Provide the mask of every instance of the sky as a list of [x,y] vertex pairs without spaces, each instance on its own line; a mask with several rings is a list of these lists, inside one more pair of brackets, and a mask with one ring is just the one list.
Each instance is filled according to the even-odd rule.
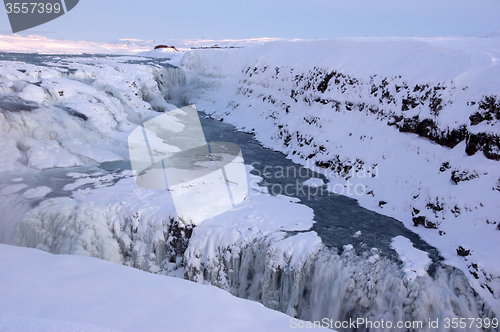
[[[500,31],[500,0],[210,0],[140,0],[80,0],[79,4],[71,11],[58,19],[19,33],[21,36],[40,35],[55,39],[64,39],[109,42],[124,38],[151,40],[174,39],[238,39],[264,37],[309,39],[326,39],[342,37],[385,37],[390,36],[407,37],[464,36],[486,31]],[[12,34],[5,8],[0,13],[0,34]]]

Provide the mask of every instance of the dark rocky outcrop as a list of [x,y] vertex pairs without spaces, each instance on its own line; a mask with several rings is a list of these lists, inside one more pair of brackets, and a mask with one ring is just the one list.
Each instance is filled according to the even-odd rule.
[[451,179],[455,184],[456,184],[460,183],[458,182],[469,181],[480,176],[476,172],[472,172],[465,170],[455,170],[452,172]]
[[461,246],[460,246],[455,250],[457,251],[457,255],[464,257],[469,256],[471,251],[466,249]]
[[[492,126],[500,120],[500,100],[494,95],[484,96],[478,101],[470,101],[464,105],[454,105],[450,97],[460,93],[461,89],[456,89],[451,83],[439,82],[435,84],[419,84],[412,86],[403,80],[402,76],[396,76],[380,78],[373,74],[370,81],[363,81],[347,74],[335,71],[328,71],[316,67],[307,73],[293,74],[295,70],[291,69],[292,84],[289,96],[293,104],[303,102],[309,105],[318,104],[329,106],[337,112],[346,111],[356,111],[374,115],[380,120],[386,120],[389,126],[395,126],[400,132],[412,133],[446,147],[453,148],[462,142],[466,142],[465,152],[469,155],[473,155],[481,150],[487,158],[494,160],[500,160],[500,137],[490,131],[472,132],[470,128],[486,121]],[[439,116],[441,111],[450,107],[476,107],[478,111],[469,117],[470,123],[458,124],[454,127],[440,125]],[[354,100],[339,100],[353,91],[368,90],[371,100],[362,103]],[[265,68],[249,67],[243,72],[250,78],[265,72]],[[249,97],[254,91],[242,85],[237,92]],[[283,76],[283,68],[277,67],[272,78],[277,80]],[[263,102],[280,103],[277,99],[270,96],[263,96]],[[290,113],[290,103],[284,99],[282,103],[286,114]],[[337,100],[327,95],[339,95]],[[249,82],[246,78],[243,83]],[[377,102],[372,101],[375,97]]]
[[417,217],[413,217],[412,221],[413,221],[415,227],[422,226],[426,227],[424,228],[434,229],[438,229],[437,225],[434,223],[428,220],[427,219],[427,218],[423,216],[419,216]]
[[158,45],[154,47],[155,50],[160,49],[168,49],[178,52],[178,49],[174,46],[162,45]]

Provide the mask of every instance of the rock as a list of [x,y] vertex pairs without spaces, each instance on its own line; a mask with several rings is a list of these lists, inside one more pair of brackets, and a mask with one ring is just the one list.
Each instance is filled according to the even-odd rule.
[[175,51],[177,52],[178,50],[175,46],[159,45],[158,45],[154,47],[155,50],[160,49],[165,49]]
[[461,246],[459,246],[456,250],[458,255],[462,257],[465,257],[470,255],[470,250],[467,250]]
[[452,172],[451,179],[456,185],[460,182],[465,181],[469,181],[475,178],[477,178],[480,176],[475,172],[470,172],[467,170],[457,170],[457,169]]
[[440,172],[445,172],[446,170],[451,168],[450,164],[448,163],[450,162],[445,162],[441,165],[440,170]]
[[422,216],[417,216],[419,217],[415,217],[412,219],[415,227],[422,226],[429,229],[437,229],[437,225],[434,223],[426,219],[426,217]]

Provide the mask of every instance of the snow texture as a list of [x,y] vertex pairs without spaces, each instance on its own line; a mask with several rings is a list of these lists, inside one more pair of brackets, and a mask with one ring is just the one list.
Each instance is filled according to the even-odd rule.
[[40,170],[57,167],[68,167],[128,159],[127,134],[138,125],[154,116],[155,112],[175,109],[175,107],[165,102],[165,98],[169,99],[171,91],[185,82],[184,73],[179,69],[171,66],[149,65],[140,64],[145,59],[124,57],[117,61],[106,57],[96,58],[75,57],[65,60],[54,58],[51,66],[35,65],[23,62],[0,61],[0,123],[0,152],[11,157],[1,159],[0,170],[4,171],[27,167]]
[[393,239],[391,246],[398,254],[400,258],[404,265],[403,269],[407,276],[409,280],[414,280],[418,276],[422,276],[427,274],[428,267],[432,262],[427,253],[418,249],[414,248],[410,240],[402,236],[398,236]]
[[303,185],[309,186],[312,187],[320,187],[324,185],[325,184],[323,180],[318,178],[311,178],[303,183]]
[[112,263],[86,257],[57,255],[53,255],[32,249],[0,245],[0,258],[2,265],[0,272],[0,291],[2,295],[0,299],[0,331],[76,331],[80,332],[135,331],[181,331],[291,331],[289,316],[270,310],[258,303],[233,297],[226,292],[211,286],[197,284],[177,278],[154,275]]
[[[164,101],[182,92],[181,102],[236,125],[239,129],[254,133],[263,145],[285,153],[292,159],[326,175],[330,191],[349,183],[367,188],[361,196],[354,196],[364,207],[395,217],[439,249],[447,262],[467,273],[443,266],[433,278],[422,272],[429,262],[412,250],[411,244],[397,238],[393,242],[407,271],[417,270],[410,278],[395,263],[371,250],[359,256],[349,245],[340,253],[324,248],[318,235],[309,231],[314,222],[312,210],[284,196],[269,196],[262,187],[236,208],[193,227],[176,219],[168,193],[138,188],[128,173],[119,176],[72,174],[76,182],[66,187],[72,196],[48,198],[22,216],[17,232],[17,243],[55,253],[92,256],[155,273],[184,275],[192,281],[210,283],[241,297],[257,300],[269,307],[303,319],[363,317],[375,319],[425,320],[448,317],[489,317],[500,312],[500,259],[492,253],[498,242],[500,179],[496,146],[500,128],[497,114],[500,79],[499,71],[500,45],[497,35],[489,38],[381,39],[348,39],[328,41],[269,42],[262,45],[262,40],[234,44],[243,48],[184,50],[178,53],[162,52],[183,69],[140,63],[148,60],[136,57],[54,58],[54,66],[0,60],[0,155],[0,166],[3,171],[24,169],[30,171],[127,159],[126,138],[132,130],[158,113],[176,108]],[[12,182],[2,189],[6,195],[22,195],[34,188]],[[104,185],[94,189],[80,189],[87,184]],[[137,46],[137,41],[124,42],[129,49]],[[468,281],[486,301],[474,295]],[[15,206],[9,196],[4,206]],[[17,41],[9,40],[7,47],[15,47]],[[248,172],[249,181],[259,180]]]
[[[274,42],[237,49],[199,50],[186,53],[181,63],[188,74],[188,86],[183,96],[184,103],[197,103],[198,109],[237,126],[241,130],[253,133],[264,146],[283,152],[294,161],[324,174],[331,191],[348,195],[348,185],[359,190],[349,193],[364,207],[398,219],[428,242],[437,247],[448,263],[465,271],[474,288],[500,311],[500,257],[491,251],[497,247],[500,227],[500,170],[498,158],[500,129],[499,115],[500,77],[500,38],[493,36],[488,38],[367,38],[324,41]],[[467,257],[459,255],[460,248],[466,248]]]
[[118,330],[101,327],[92,324],[88,324],[58,320],[29,317],[15,316],[6,316],[0,315],[0,331],[3,332],[28,331],[47,332],[59,331],[62,332],[118,332]]

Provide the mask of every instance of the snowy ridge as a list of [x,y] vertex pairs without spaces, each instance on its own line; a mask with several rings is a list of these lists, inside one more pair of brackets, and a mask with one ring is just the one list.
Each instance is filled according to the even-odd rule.
[[[101,43],[81,41],[63,40],[54,39],[36,35],[29,35],[27,38],[19,35],[0,35],[0,52],[36,53],[43,54],[103,54],[134,55],[154,57],[175,57],[175,53],[180,51],[180,54],[192,49],[229,48],[235,48],[253,45],[261,45],[267,42],[282,40],[294,40],[278,38],[259,38],[235,39],[218,40],[202,39],[178,39],[156,40],[125,39],[121,39],[108,43]],[[176,49],[163,49],[153,50],[158,45],[172,46]]]
[[89,59],[83,58],[73,58],[65,60],[55,57],[51,66],[34,65],[22,62],[0,61],[0,104],[5,111],[0,112],[0,151],[13,157],[2,160],[1,171],[10,170],[24,166],[36,169],[77,166],[92,163],[127,159],[128,155],[126,141],[127,133],[141,123],[154,115],[153,110],[162,111],[174,107],[165,102],[165,98],[170,98],[170,88],[184,84],[184,75],[179,69],[126,63],[128,61],[140,61],[141,58],[121,58],[122,63],[108,58]]
[[[157,61],[153,64],[147,59],[135,57],[83,57],[42,57],[33,54],[13,56],[25,61],[0,61],[0,155],[7,156],[0,158],[0,171],[10,172],[16,177],[24,173],[32,175],[43,169],[78,166],[128,159],[127,135],[139,124],[157,115],[157,112],[176,108],[164,101],[185,83],[185,76],[182,70]],[[30,205],[14,197],[4,197],[1,202],[4,213],[0,218],[0,241],[11,243],[15,226]],[[18,188],[20,195],[34,196],[33,188]],[[7,191],[18,190],[8,185]]]
[[[328,177],[330,190],[360,185],[365,189],[360,196],[351,194],[365,207],[395,217],[439,249],[449,263],[471,273],[467,277],[481,295],[493,303],[500,298],[500,259],[489,251],[498,244],[500,205],[500,169],[497,162],[499,145],[500,43],[499,38],[367,39],[287,43],[277,42],[235,50],[206,50],[187,53],[182,62],[190,74],[189,85],[183,98],[214,117],[234,124],[242,130],[254,133],[263,145],[286,153],[292,160],[322,172]],[[362,170],[376,166],[378,173],[374,178]]]
[[107,262],[86,257],[59,255],[53,255],[36,250],[16,247],[0,244],[0,257],[3,267],[0,271],[0,290],[2,294],[0,301],[0,331],[63,331],[82,332],[145,331],[152,332],[175,331],[181,332],[216,331],[291,331],[290,317],[281,313],[264,308],[261,304],[233,297],[228,293],[214,287],[192,283],[182,279],[155,275]]
[[[363,206],[398,218],[441,251],[449,263],[471,273],[466,276],[459,270],[439,266],[432,277],[420,270],[417,278],[407,278],[399,265],[371,250],[359,255],[348,245],[341,254],[323,247],[317,234],[309,231],[314,222],[312,210],[285,196],[252,195],[240,206],[193,228],[176,220],[167,194],[138,188],[128,172],[117,171],[111,175],[68,173],[75,181],[64,187],[70,191],[93,183],[95,189],[79,189],[67,197],[46,198],[33,208],[16,200],[36,193],[17,178],[1,189],[13,194],[3,201],[7,217],[27,210],[17,229],[17,243],[51,252],[97,257],[158,274],[185,275],[189,280],[211,283],[242,297],[257,300],[270,307],[303,319],[346,319],[357,316],[375,319],[422,320],[439,317],[490,317],[499,312],[500,276],[498,258],[487,251],[496,247],[498,232],[498,162],[480,153],[467,157],[465,141],[450,148],[412,134],[401,133],[397,126],[388,124],[390,117],[412,114],[430,115],[431,96],[409,111],[400,108],[411,89],[399,94],[396,87],[406,82],[408,87],[424,85],[441,100],[448,100],[433,120],[442,128],[480,128],[480,133],[499,134],[494,107],[489,118],[472,125],[470,117],[478,108],[459,109],[456,122],[450,105],[493,96],[498,86],[496,39],[482,41],[473,38],[444,40],[354,40],[327,42],[275,43],[229,50],[204,50],[188,52],[182,62],[188,75],[182,100],[255,134],[264,145],[287,153],[290,158],[326,174],[330,190],[349,181],[366,186],[365,195],[357,197]],[[164,102],[182,91],[187,78],[182,71],[157,60],[133,57],[115,58],[55,59],[51,68],[42,63],[0,62],[0,93],[3,111],[1,139],[4,171],[22,169],[28,173],[47,169],[127,159],[126,137],[137,125],[174,106]],[[359,177],[355,171],[362,165],[378,166],[378,176]],[[379,88],[386,76],[391,82],[371,96],[371,75],[377,74]],[[469,86],[465,91],[457,78],[465,72]],[[464,51],[464,46],[478,42],[480,51]],[[454,85],[455,89],[434,89],[442,82]],[[370,112],[370,104],[382,104],[378,112]],[[420,66],[409,67],[409,53]],[[335,83],[334,70],[342,84]],[[255,176],[248,174],[249,181],[256,181]],[[477,297],[468,282],[480,293]],[[355,79],[356,84],[341,85]]]
[[27,37],[23,37],[19,35],[0,35],[0,51],[27,53],[64,54],[79,54],[83,53],[96,54],[135,54],[142,51],[146,51],[150,49],[149,47],[141,47],[137,45],[130,45],[130,43],[125,41],[120,41],[113,43],[98,43],[81,41],[77,42],[69,40],[57,40],[41,36],[31,35]]
[[[361,317],[369,320],[402,321],[423,321],[461,317],[495,317],[490,307],[473,292],[462,272],[448,267],[439,267],[432,278],[425,271],[417,276],[404,277],[404,272],[392,261],[379,255],[376,248],[359,256],[351,246],[346,246],[341,255],[324,247],[319,237],[313,232],[300,233],[290,237],[283,233],[277,233],[248,240],[248,233],[241,233],[239,239],[219,242],[213,239],[225,239],[222,235],[209,235],[204,227],[196,227],[185,255],[186,261],[186,272],[189,279],[200,282],[206,282],[226,290],[237,296],[262,302],[265,306],[308,321],[321,321],[325,316],[338,322]],[[224,230],[210,230],[222,234]]]

